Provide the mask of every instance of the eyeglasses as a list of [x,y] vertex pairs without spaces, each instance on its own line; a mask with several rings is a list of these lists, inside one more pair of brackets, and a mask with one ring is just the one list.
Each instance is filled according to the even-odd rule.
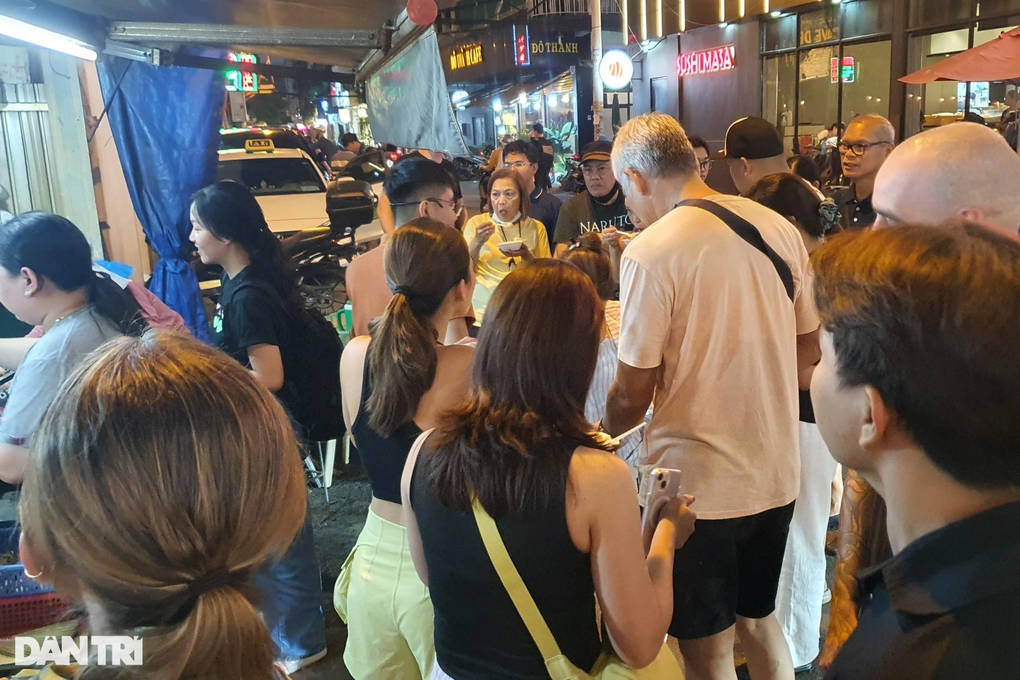
[[837,146],[840,153],[844,155],[851,151],[856,156],[861,156],[870,148],[877,145],[892,144],[886,141],[881,141],[866,143],[858,143],[850,144],[840,141]]
[[[463,201],[456,199],[453,200],[430,197],[421,200],[427,202],[431,202],[443,207],[448,207],[458,216],[463,212],[464,208]],[[410,202],[392,203],[390,207],[398,207],[414,205],[418,205],[421,201],[408,201]]]
[[530,167],[531,163],[524,161],[517,161],[515,162],[504,162],[501,166],[505,169],[512,169],[521,170]]
[[586,165],[582,165],[582,173],[586,176],[603,176],[611,173],[611,167],[608,163],[596,166]]
[[711,169],[713,165],[712,159],[706,159],[699,162],[699,166],[702,170],[706,170],[706,171]]

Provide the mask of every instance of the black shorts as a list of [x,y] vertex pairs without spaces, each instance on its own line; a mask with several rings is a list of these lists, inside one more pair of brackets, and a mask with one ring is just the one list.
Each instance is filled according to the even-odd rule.
[[774,612],[781,569],[794,505],[792,503],[751,516],[721,520],[696,520],[694,533],[674,557],[674,611],[669,633],[681,640],[699,639],[723,632],[735,624],[737,616],[752,619],[764,618]]

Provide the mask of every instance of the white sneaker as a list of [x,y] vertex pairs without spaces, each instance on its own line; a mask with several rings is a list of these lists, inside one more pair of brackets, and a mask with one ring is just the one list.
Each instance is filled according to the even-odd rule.
[[328,649],[324,649],[319,652],[310,656],[298,659],[285,659],[277,660],[276,665],[288,676],[311,665],[324,658],[327,654]]

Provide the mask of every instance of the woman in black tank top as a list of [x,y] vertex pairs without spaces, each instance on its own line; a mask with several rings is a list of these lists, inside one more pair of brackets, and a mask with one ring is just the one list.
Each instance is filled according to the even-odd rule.
[[[604,323],[603,305],[591,281],[575,265],[545,258],[513,271],[497,288],[481,331],[468,403],[447,415],[423,443],[417,460],[408,459],[402,485],[406,526],[417,571],[429,586],[435,613],[436,678],[463,680],[548,678],[545,662],[489,559],[470,505],[475,496],[496,523],[502,542],[563,654],[579,669],[592,669],[603,647],[596,622],[595,595],[599,595],[604,619],[620,656],[630,665],[643,668],[659,657],[672,610],[672,560],[675,550],[693,529],[693,513],[677,500],[658,526],[646,566],[641,542],[636,494],[626,464],[612,453],[584,419],[584,404],[595,366]],[[570,348],[551,353],[550,347]]]
[[429,677],[433,662],[433,612],[427,589],[414,571],[402,518],[399,480],[410,448],[423,427],[433,427],[441,411],[459,404],[466,396],[474,353],[472,347],[442,347],[437,340],[453,317],[462,317],[470,304],[474,279],[466,243],[459,232],[433,220],[417,219],[397,230],[386,246],[385,272],[394,296],[367,336],[357,337],[345,348],[340,369],[345,419],[371,483],[372,497],[366,524],[339,577],[334,592],[334,603],[340,616],[348,623],[348,638],[343,659],[355,679],[398,680]]

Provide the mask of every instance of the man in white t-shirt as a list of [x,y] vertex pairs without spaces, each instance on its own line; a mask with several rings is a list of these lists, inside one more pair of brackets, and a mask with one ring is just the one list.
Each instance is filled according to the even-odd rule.
[[[774,612],[779,577],[799,479],[798,430],[798,385],[807,386],[818,352],[818,318],[811,299],[808,254],[796,229],[780,215],[747,199],[715,193],[700,179],[695,154],[681,126],[668,115],[650,114],[630,120],[617,135],[612,156],[614,173],[626,192],[628,206],[647,227],[624,251],[621,269],[622,316],[617,377],[611,389],[602,428],[615,436],[640,422],[654,397],[654,414],[646,436],[645,465],[682,470],[682,491],[695,495],[698,518],[693,535],[677,553],[674,569],[674,612],[670,633],[679,639],[690,680],[733,678],[733,636],[738,633],[754,680],[794,677],[790,654]],[[756,246],[738,234],[738,228],[761,234]],[[733,228],[712,212],[723,207],[722,216],[746,221]],[[706,207],[675,205],[693,199]]]

